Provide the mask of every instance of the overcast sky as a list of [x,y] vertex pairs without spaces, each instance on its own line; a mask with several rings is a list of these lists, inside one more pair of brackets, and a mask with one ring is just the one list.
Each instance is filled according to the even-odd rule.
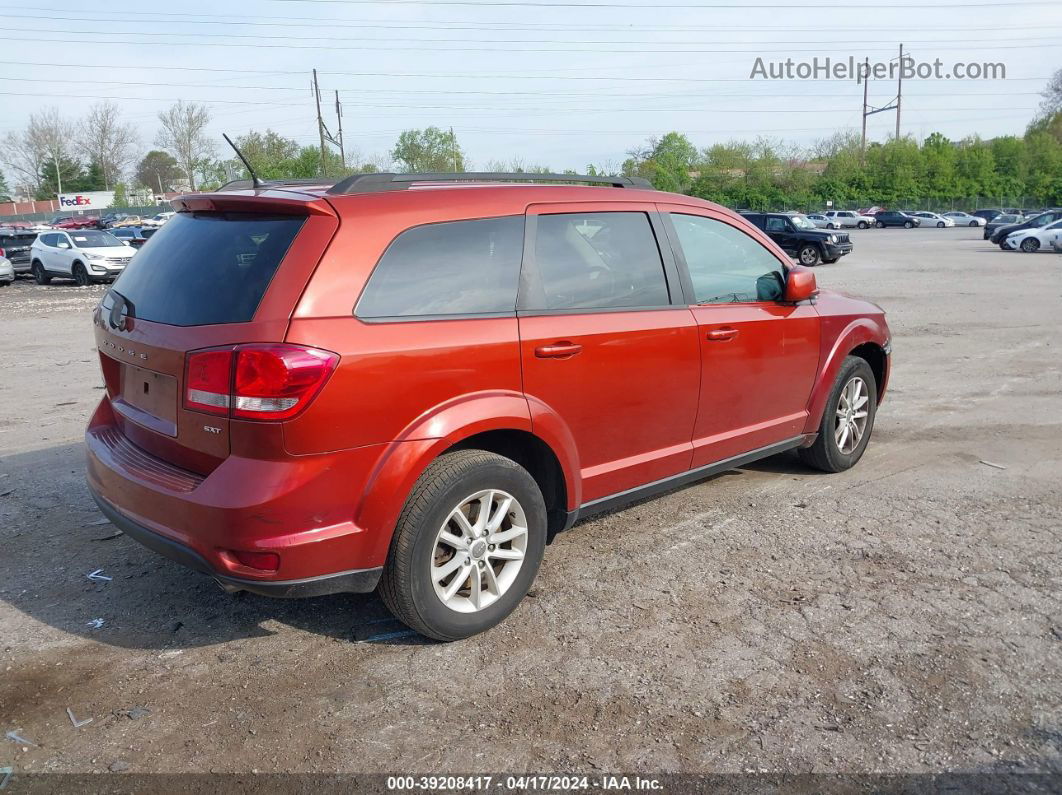
[[[863,87],[850,80],[749,80],[757,56],[769,60],[826,58],[889,61],[901,41],[916,60],[953,62],[1002,62],[1006,80],[914,80],[904,83],[902,131],[921,138],[938,129],[947,136],[1020,134],[1034,113],[1047,78],[1062,65],[1062,3],[1057,0],[842,2],[784,2],[588,0],[467,0],[274,0],[86,3],[69,0],[0,0],[0,133],[22,127],[31,112],[54,104],[75,118],[102,97],[118,98],[148,149],[156,135],[158,111],[179,98],[207,104],[213,115],[212,132],[234,136],[269,127],[306,145],[318,142],[309,70],[319,69],[328,123],[334,126],[334,89],[341,93],[348,150],[386,154],[403,128],[451,125],[474,165],[514,157],[559,169],[622,162],[626,151],[650,136],[676,129],[700,146],[763,134],[804,145],[841,129],[859,129]],[[896,95],[896,81],[871,81],[870,104],[882,107]],[[870,117],[868,138],[883,141],[894,129],[892,112]]]

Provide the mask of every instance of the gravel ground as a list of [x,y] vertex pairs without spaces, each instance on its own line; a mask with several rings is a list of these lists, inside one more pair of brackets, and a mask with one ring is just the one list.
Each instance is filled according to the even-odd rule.
[[[816,271],[820,284],[866,296],[886,307],[894,334],[894,373],[869,449],[856,469],[839,475],[814,474],[787,454],[578,525],[548,548],[539,581],[509,621],[482,636],[449,645],[428,643],[391,620],[375,595],[292,602],[226,595],[213,584],[122,537],[98,514],[83,485],[81,433],[101,388],[89,314],[104,289],[19,282],[0,291],[0,392],[6,412],[0,422],[0,730],[18,735],[0,742],[0,765],[19,775],[37,772],[385,772],[389,773],[558,772],[816,772],[1062,771],[1062,377],[1059,363],[1062,256],[1000,252],[972,229],[854,231],[855,254]],[[87,579],[98,568],[110,581]]]

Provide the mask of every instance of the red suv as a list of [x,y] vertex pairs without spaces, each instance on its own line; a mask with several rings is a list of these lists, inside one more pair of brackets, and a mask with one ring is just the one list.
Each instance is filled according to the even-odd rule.
[[333,186],[284,182],[181,197],[172,203],[178,212],[140,251],[94,311],[95,333],[107,390],[86,431],[88,484],[107,518],[144,545],[215,578],[227,590],[286,597],[373,590],[406,624],[435,639],[460,639],[491,627],[510,613],[532,585],[548,541],[580,518],[793,448],[813,467],[836,473],[855,464],[866,448],[890,371],[890,336],[882,309],[868,302],[816,290],[815,278],[742,217],[704,200],[654,191],[639,180],[547,175],[370,175],[355,175]]

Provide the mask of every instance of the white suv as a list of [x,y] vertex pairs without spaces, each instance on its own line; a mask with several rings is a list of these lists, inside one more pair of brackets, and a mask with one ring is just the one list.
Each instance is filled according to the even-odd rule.
[[872,217],[867,216],[863,216],[854,211],[829,211],[824,214],[828,218],[827,228],[855,228],[866,229],[873,225],[875,221]]
[[39,234],[30,249],[31,270],[38,284],[48,285],[53,277],[73,278],[79,286],[86,286],[94,282],[112,282],[123,270],[136,251],[127,243],[120,240],[108,232],[97,230],[57,230]]

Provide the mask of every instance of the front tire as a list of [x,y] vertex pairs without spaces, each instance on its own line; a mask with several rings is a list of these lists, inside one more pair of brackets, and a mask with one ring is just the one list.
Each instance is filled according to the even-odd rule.
[[976,227],[981,226],[975,221],[973,221],[968,224],[969,227]]
[[859,221],[857,225],[858,229],[867,229],[868,227],[868,223],[864,221]]
[[495,626],[509,615],[526,594],[537,573],[545,548],[547,521],[546,505],[536,482],[524,468],[508,458],[482,450],[462,450],[442,455],[424,471],[412,491],[399,518],[379,588],[380,596],[394,615],[413,629],[435,640],[450,641],[466,638]]
[[885,223],[881,222],[882,221],[877,221],[875,225],[876,225],[876,227],[880,229],[885,228]]
[[1040,247],[1040,243],[1038,239],[1033,237],[1030,237],[1023,240],[1020,245],[1021,250],[1026,253],[1034,253],[1038,251]]
[[861,457],[870,439],[876,414],[877,399],[876,382],[873,372],[865,359],[849,355],[843,362],[825,406],[816,441],[811,447],[801,449],[797,452],[804,463],[819,470],[832,473],[844,471],[855,465]]
[[936,227],[939,228],[945,228],[945,223],[941,222],[937,222]]
[[51,278],[44,269],[42,264],[38,261],[34,261],[31,270],[35,280],[38,285],[47,285],[51,283]]
[[798,253],[798,257],[802,265],[809,267],[817,265],[820,260],[820,253],[818,247],[808,244],[801,247]]
[[909,229],[913,228],[914,224],[910,221],[908,221],[904,223],[904,228]]
[[74,262],[72,269],[72,275],[77,286],[82,287],[86,287],[91,284],[91,280],[85,266],[80,262]]

